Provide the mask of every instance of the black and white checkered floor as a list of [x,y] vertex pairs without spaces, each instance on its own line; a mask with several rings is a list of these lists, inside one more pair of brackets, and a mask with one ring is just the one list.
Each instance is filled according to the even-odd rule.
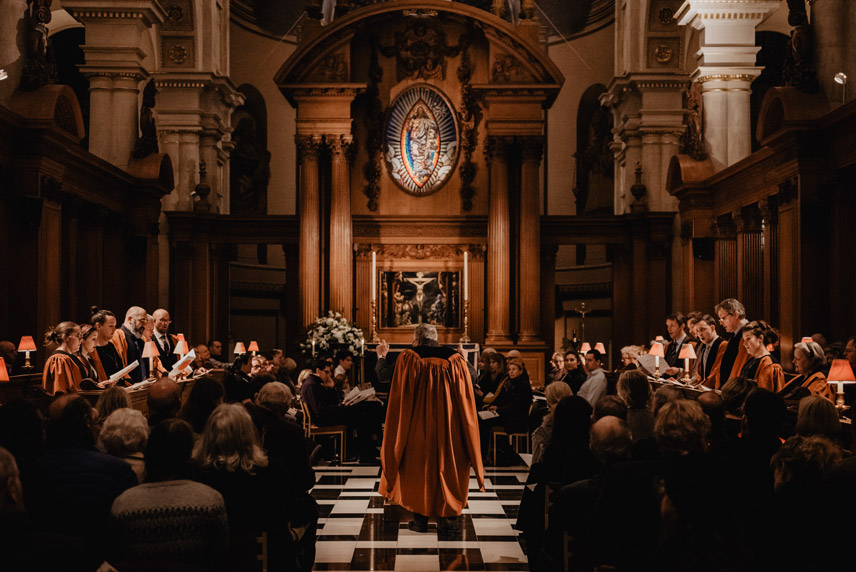
[[528,566],[522,543],[512,526],[516,520],[528,466],[485,469],[485,492],[478,492],[475,480],[471,478],[469,502],[459,522],[460,531],[438,533],[435,522],[430,522],[428,533],[415,533],[406,528],[413,515],[402,508],[388,504],[378,493],[380,467],[346,466],[337,467],[316,467],[317,483],[311,493],[321,506],[315,570],[439,571],[446,570],[527,571]]

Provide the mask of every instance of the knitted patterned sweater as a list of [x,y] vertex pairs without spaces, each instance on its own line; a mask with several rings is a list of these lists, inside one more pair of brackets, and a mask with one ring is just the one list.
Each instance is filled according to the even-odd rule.
[[221,554],[228,537],[227,514],[222,496],[215,490],[203,484],[186,479],[142,484],[129,489],[117,497],[112,507],[112,514],[116,523],[123,557],[137,560],[175,560],[202,564]]

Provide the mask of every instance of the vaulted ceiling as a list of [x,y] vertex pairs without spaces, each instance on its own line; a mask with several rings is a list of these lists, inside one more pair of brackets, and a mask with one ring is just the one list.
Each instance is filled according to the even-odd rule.
[[[596,30],[610,23],[614,17],[614,0],[537,0],[538,14],[541,21],[548,29],[551,36],[561,36],[568,38]],[[294,27],[307,8],[318,7],[321,0],[231,0],[231,12],[233,21],[241,26],[261,34],[278,39],[287,34],[294,33]],[[353,9],[363,5],[374,4],[382,0],[338,0],[340,8],[348,5]],[[463,3],[489,11],[493,0],[464,0]]]

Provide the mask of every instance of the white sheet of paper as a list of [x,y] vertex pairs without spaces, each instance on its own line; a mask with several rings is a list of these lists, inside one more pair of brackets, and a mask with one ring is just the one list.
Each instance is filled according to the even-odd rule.
[[196,355],[194,349],[191,349],[188,353],[177,362],[176,363],[171,371],[168,376],[173,377],[179,373],[195,359]]
[[478,414],[480,418],[485,420],[497,417],[499,417],[499,414],[494,411],[486,410],[482,411],[479,411]]
[[126,367],[120,370],[108,378],[108,382],[112,384],[126,376],[130,372],[139,366],[139,361],[135,361]]

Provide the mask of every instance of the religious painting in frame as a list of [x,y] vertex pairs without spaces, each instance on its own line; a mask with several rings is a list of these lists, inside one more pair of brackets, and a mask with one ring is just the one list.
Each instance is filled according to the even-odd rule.
[[383,271],[379,272],[380,284],[380,328],[411,328],[423,323],[434,325],[439,329],[457,329],[461,328],[460,311],[460,272],[456,270],[403,270]]
[[459,131],[456,114],[448,99],[435,88],[425,85],[419,85],[407,89],[396,98],[388,110],[385,131],[386,160],[389,172],[396,184],[406,192],[418,196],[430,195],[440,189],[452,175],[457,160]]

